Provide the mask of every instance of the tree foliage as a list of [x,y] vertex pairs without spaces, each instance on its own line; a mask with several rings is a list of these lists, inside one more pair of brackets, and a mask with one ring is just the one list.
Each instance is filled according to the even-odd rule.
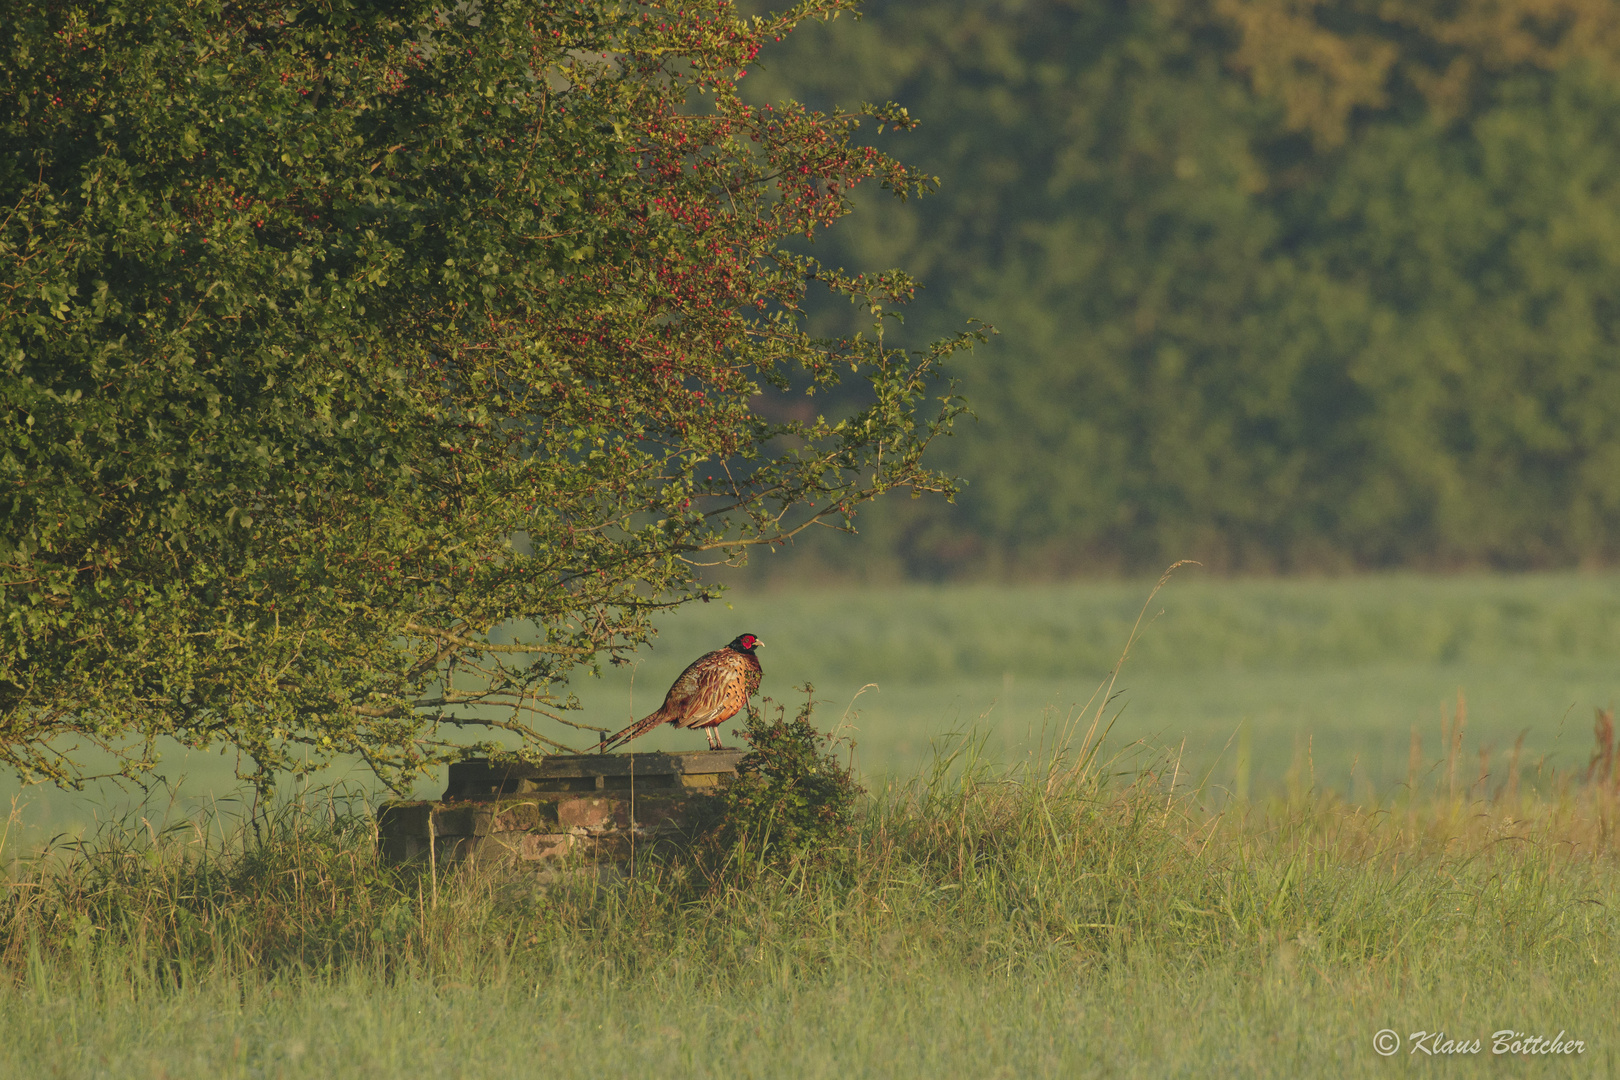
[[[655,611],[711,594],[697,570],[821,523],[845,528],[856,505],[892,488],[950,493],[950,479],[919,464],[923,449],[959,407],[934,381],[961,334],[910,354],[884,344],[881,317],[912,290],[901,273],[851,277],[783,247],[846,213],[854,185],[871,180],[905,197],[929,181],[850,136],[862,119],[905,124],[894,107],[818,113],[792,103],[746,105],[736,88],[760,48],[848,0],[807,0],[784,14],[743,20],[722,0],[651,4],[597,0],[379,4],[350,0],[1,5],[0,380],[5,529],[0,536],[0,760],[28,775],[73,781],[76,746],[117,750],[126,774],[151,766],[160,736],[194,748],[235,747],[254,780],[354,753],[391,781],[454,751],[451,726],[514,733],[530,751],[563,744],[568,674],[642,644]],[[806,335],[801,310],[811,281],[877,317],[877,329],[823,341]],[[783,394],[822,392],[842,381],[860,387],[849,410],[829,418],[782,408]]]
[[1157,567],[1186,556],[1220,568],[1611,564],[1620,553],[1620,17],[1605,0],[972,0],[964,4],[874,3],[859,30],[844,20],[800,38],[766,68],[761,93],[794,92],[815,101],[898,96],[921,121],[904,155],[946,179],[939,197],[883,214],[881,226],[834,230],[835,256],[853,265],[900,262],[928,286],[910,320],[925,333],[971,309],[1003,332],[992,354],[961,375],[980,422],[938,449],[934,461],[968,480],[959,510],[921,504],[879,507],[862,531],[914,574],[980,573],[999,566],[1041,572]]

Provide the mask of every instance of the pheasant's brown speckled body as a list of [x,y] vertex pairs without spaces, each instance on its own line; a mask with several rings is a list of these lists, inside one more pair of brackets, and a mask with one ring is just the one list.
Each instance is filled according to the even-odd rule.
[[656,712],[620,731],[603,743],[603,752],[641,736],[664,722],[682,728],[705,730],[711,750],[720,748],[717,726],[740,712],[760,685],[763,671],[753,651],[762,643],[753,634],[742,634],[722,649],[705,654],[686,668],[671,686],[662,705]]

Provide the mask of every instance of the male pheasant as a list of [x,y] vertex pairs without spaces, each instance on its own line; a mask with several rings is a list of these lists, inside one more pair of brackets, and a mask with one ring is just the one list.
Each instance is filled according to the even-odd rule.
[[662,705],[658,710],[606,739],[600,748],[603,752],[643,735],[664,722],[685,729],[704,729],[711,749],[720,749],[718,726],[738,713],[757,690],[762,677],[762,668],[753,652],[761,643],[755,635],[745,633],[737,637],[725,647],[703,655],[685,669],[670,688]]

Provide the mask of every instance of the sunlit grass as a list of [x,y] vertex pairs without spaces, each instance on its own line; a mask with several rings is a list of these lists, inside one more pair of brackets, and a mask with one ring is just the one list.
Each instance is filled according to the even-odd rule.
[[[1371,1050],[1374,1032],[1446,1029],[1475,1038],[1508,1027],[1585,1039],[1579,1059],[1532,1063],[1541,1075],[1603,1075],[1618,1063],[1610,1013],[1620,982],[1616,945],[1620,876],[1612,828],[1620,811],[1610,775],[1538,794],[1452,782],[1442,760],[1419,789],[1361,805],[1319,790],[1217,805],[1170,786],[1175,761],[1124,774],[1077,739],[1072,749],[1014,773],[985,765],[964,742],[920,779],[876,792],[850,840],[810,862],[764,871],[751,862],[713,876],[672,864],[616,886],[536,889],[523,876],[457,871],[433,875],[378,864],[364,807],[335,802],[284,807],[258,828],[205,818],[157,832],[137,823],[13,867],[0,914],[0,1006],[10,1038],[0,1041],[0,1075],[427,1076],[622,1075],[651,1068],[691,1076],[1370,1075],[1393,1067]],[[1400,1068],[1454,1075],[1512,1063],[1415,1060],[1403,1053]]]
[[[370,793],[305,795],[248,824],[245,804],[182,801],[93,825],[81,840],[37,852],[15,818],[1,847],[8,875],[0,905],[0,1076],[608,1076],[656,1070],[679,1076],[1339,1075],[1516,1073],[1605,1076],[1620,1066],[1609,1013],[1620,987],[1614,744],[1590,777],[1592,709],[1613,694],[1620,584],[1572,576],[1511,579],[1382,579],[1305,583],[1171,583],[1105,707],[1094,698],[1147,587],[745,594],[677,621],[636,674],[639,711],[689,656],[745,628],[767,638],[767,691],[789,699],[793,682],[817,682],[822,726],[855,725],[873,792],[854,835],[818,862],[762,871],[749,860],[717,875],[669,864],[612,887],[537,888],[523,876],[390,867],[376,859]],[[1487,1050],[1464,1061],[1373,1053],[1372,1035],[1384,1028],[1484,1038]],[[1492,1061],[1488,1036],[1504,1028],[1584,1039],[1585,1054],[1556,1060]],[[1076,657],[1074,674],[1053,675],[1059,654]],[[883,683],[845,708],[873,672]]]

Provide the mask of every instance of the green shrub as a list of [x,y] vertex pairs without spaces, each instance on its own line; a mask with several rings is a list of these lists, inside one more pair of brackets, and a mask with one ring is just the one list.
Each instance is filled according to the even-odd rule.
[[[885,346],[881,328],[836,342],[810,336],[800,302],[812,282],[883,322],[914,290],[902,273],[852,277],[787,247],[844,215],[861,181],[915,194],[933,183],[873,149],[858,125],[910,126],[898,106],[822,115],[792,103],[747,106],[735,88],[759,49],[850,0],[819,0],[778,16],[743,19],[727,0],[694,0],[652,13],[622,2],[192,4],[133,0],[115,5],[4,5],[0,18],[0,390],[0,764],[26,778],[77,784],[93,766],[67,748],[99,748],[124,775],[149,772],[164,737],[194,750],[233,746],[260,791],[349,754],[396,788],[463,752],[451,729],[548,753],[572,740],[570,677],[644,644],[653,615],[714,593],[686,553],[734,561],[818,523],[847,529],[856,508],[890,489],[951,493],[955,484],[922,464],[924,447],[961,412],[940,367],[971,335],[916,353]],[[860,383],[858,404],[837,413],[759,395],[824,393],[842,380]]]
[[815,704],[811,687],[805,686],[806,698],[791,721],[786,718],[785,707],[763,698],[761,708],[750,708],[742,736],[752,749],[738,766],[738,776],[716,806],[717,818],[709,832],[712,849],[725,853],[747,853],[779,865],[809,856],[816,859],[844,846],[850,834],[856,801],[864,792],[849,767],[833,756],[838,740],[817,730],[811,722]]

